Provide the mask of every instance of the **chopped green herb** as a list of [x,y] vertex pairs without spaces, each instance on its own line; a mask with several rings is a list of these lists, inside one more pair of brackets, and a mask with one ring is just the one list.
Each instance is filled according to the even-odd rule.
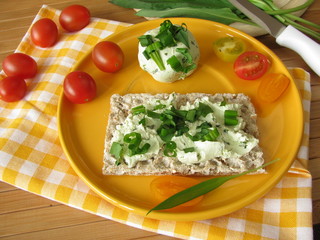
[[183,68],[180,62],[176,56],[174,55],[170,57],[167,61],[167,62],[175,72],[179,72],[183,71]]
[[180,53],[184,56],[184,59],[186,59],[185,62],[191,64],[193,63],[193,59],[188,49],[186,48],[177,48],[176,51]]
[[206,141],[216,141],[220,134],[217,128],[213,128],[215,129],[209,131],[206,135],[203,136],[203,139]]
[[212,125],[210,123],[206,122],[202,123],[201,125],[197,126],[198,130],[200,128],[207,128],[207,129],[212,127]]
[[197,116],[199,117],[201,116],[206,117],[208,114],[213,112],[212,108],[210,106],[200,102],[199,105],[199,106],[197,110]]
[[191,147],[183,149],[185,153],[192,152],[196,151],[195,150],[195,148],[194,147]]
[[145,47],[153,43],[153,40],[151,35],[143,35],[139,37],[138,36],[139,41],[141,45],[141,46]]
[[114,156],[117,160],[115,164],[118,166],[120,163],[121,165],[121,160],[123,153],[123,147],[120,143],[116,142],[113,142],[110,149],[110,154]]
[[136,132],[131,132],[133,133],[126,134],[124,137],[124,142],[127,143],[128,143],[135,146],[139,146],[140,143],[142,138],[141,139],[141,134]]
[[149,45],[148,45],[143,53],[144,57],[145,55],[146,59],[148,59],[152,58],[153,62],[154,60],[155,62],[161,71],[166,69],[165,68],[163,61],[159,52],[159,50],[163,49],[163,45],[158,41],[159,42],[154,42]]
[[141,134],[136,132],[131,132],[133,133],[126,134],[123,139],[125,143],[128,143],[128,149],[130,150],[129,155],[130,156],[136,155],[139,154],[143,154],[147,152],[150,147],[150,145],[149,143],[145,143],[142,148],[139,147],[142,140]]
[[224,112],[224,116],[227,118],[234,118],[238,116],[238,112],[235,110],[225,110]]
[[238,124],[238,119],[236,118],[225,118],[225,125],[228,126],[234,126]]
[[224,113],[224,122],[226,126],[234,126],[238,124],[238,118],[237,120],[238,112],[234,110],[225,110]]
[[145,117],[143,118],[139,121],[139,125],[140,124],[144,126],[146,126],[146,118]]
[[165,142],[171,141],[172,138],[175,134],[176,130],[175,126],[163,124],[157,129],[157,132],[161,139]]
[[176,143],[172,141],[168,141],[165,145],[164,151],[164,155],[170,157],[175,157],[177,155],[176,150]]
[[190,122],[195,122],[196,120],[196,116],[197,110],[195,109],[190,110],[188,111],[186,116],[186,120]]
[[176,46],[176,40],[175,40],[173,35],[170,30],[167,29],[163,31],[160,31],[158,35],[155,37],[158,38],[164,47],[169,47]]
[[142,147],[142,148],[139,149],[139,154],[144,154],[149,150],[150,146],[150,144],[149,143],[145,143]]
[[142,53],[147,60],[149,60],[151,57],[147,52],[145,49]]
[[175,142],[171,141],[170,141],[166,143],[166,148],[168,148],[170,150],[175,150],[176,148],[177,147]]
[[159,104],[155,106],[154,109],[155,110],[157,110],[165,108],[167,106],[164,104]]
[[190,48],[189,44],[189,40],[188,35],[187,28],[185,23],[184,22],[181,26],[176,28],[175,39],[178,41],[183,43],[186,47]]
[[147,116],[153,118],[160,119],[161,114],[158,113],[150,110],[146,110],[146,112]]
[[187,73],[196,68],[196,64],[195,63],[191,63],[193,64],[187,66],[183,68],[183,72],[186,73]]
[[194,63],[191,55],[188,49],[186,48],[178,48],[175,50],[183,55],[182,62],[182,63],[180,62],[178,58],[174,55],[167,60],[167,62],[171,67],[174,71],[178,72],[182,72],[187,73],[192,70],[196,68],[196,64]]
[[227,102],[225,98],[224,99],[220,104],[220,106],[226,106]]
[[188,111],[186,110],[178,110],[174,108],[172,108],[172,110],[175,114],[181,118],[185,119],[186,116]]
[[131,109],[132,114],[135,115],[142,113],[145,113],[146,111],[146,110],[145,106],[141,105],[136,107],[135,107]]

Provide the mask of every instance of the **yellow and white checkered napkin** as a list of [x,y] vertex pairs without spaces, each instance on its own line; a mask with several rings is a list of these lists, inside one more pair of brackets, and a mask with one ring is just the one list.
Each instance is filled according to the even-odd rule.
[[[61,30],[59,42],[52,48],[44,49],[36,47],[30,42],[29,30],[18,47],[16,52],[23,52],[31,56],[37,61],[39,72],[35,78],[30,82],[28,93],[23,100],[13,103],[0,102],[0,180],[31,192],[101,216],[135,227],[171,236],[190,239],[312,239],[311,176],[307,170],[310,102],[311,96],[309,74],[301,69],[291,69],[292,73],[301,92],[305,114],[305,130],[302,144],[297,159],[290,170],[274,189],[265,196],[254,203],[240,210],[228,215],[213,219],[191,222],[160,221],[133,214],[112,205],[91,191],[75,173],[67,161],[59,142],[57,128],[57,107],[59,96],[62,90],[61,85],[65,76],[76,62],[95,44],[109,35],[129,25],[107,20],[92,18],[90,25],[76,33],[66,33]],[[46,16],[58,23],[58,18],[60,11],[44,5],[36,16],[35,21]],[[3,73],[0,78],[4,77]]]

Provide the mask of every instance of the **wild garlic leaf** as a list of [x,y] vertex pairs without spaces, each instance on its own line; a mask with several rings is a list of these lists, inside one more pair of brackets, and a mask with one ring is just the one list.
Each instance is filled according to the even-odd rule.
[[179,192],[165,200],[153,208],[148,211],[146,215],[147,215],[153,211],[158,210],[163,210],[173,208],[198,197],[207,193],[217,188],[226,182],[230,180],[256,171],[280,160],[279,158],[276,159],[271,161],[257,168],[246,171],[240,174],[220,177],[210,179],[195,185],[191,187]]

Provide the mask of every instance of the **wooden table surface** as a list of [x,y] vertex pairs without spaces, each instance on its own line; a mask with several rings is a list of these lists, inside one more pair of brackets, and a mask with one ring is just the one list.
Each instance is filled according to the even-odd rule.
[[[0,181],[0,239],[110,239],[171,239],[171,238],[131,227],[69,207],[22,190]],[[134,11],[113,5],[106,0],[92,0],[88,1],[74,0],[1,0],[0,7],[0,63],[9,54],[15,50],[41,6],[45,4],[58,9],[62,9],[72,4],[82,4],[90,10],[92,16],[102,18],[132,23],[144,22],[146,20],[134,15]],[[258,38],[278,55],[287,67],[301,67],[311,73],[312,94],[310,136],[310,159],[309,168],[313,177],[313,224],[320,224],[320,78],[316,76],[298,55],[292,51],[277,45],[271,36],[263,36]],[[320,1],[315,1],[303,16],[303,17],[320,25]]]

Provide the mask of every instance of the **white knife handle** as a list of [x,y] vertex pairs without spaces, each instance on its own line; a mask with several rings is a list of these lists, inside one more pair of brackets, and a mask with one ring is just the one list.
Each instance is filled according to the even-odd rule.
[[280,45],[291,49],[298,53],[315,73],[319,76],[320,76],[320,44],[317,43],[302,33],[300,31],[289,25],[281,33],[276,39],[276,42]]

